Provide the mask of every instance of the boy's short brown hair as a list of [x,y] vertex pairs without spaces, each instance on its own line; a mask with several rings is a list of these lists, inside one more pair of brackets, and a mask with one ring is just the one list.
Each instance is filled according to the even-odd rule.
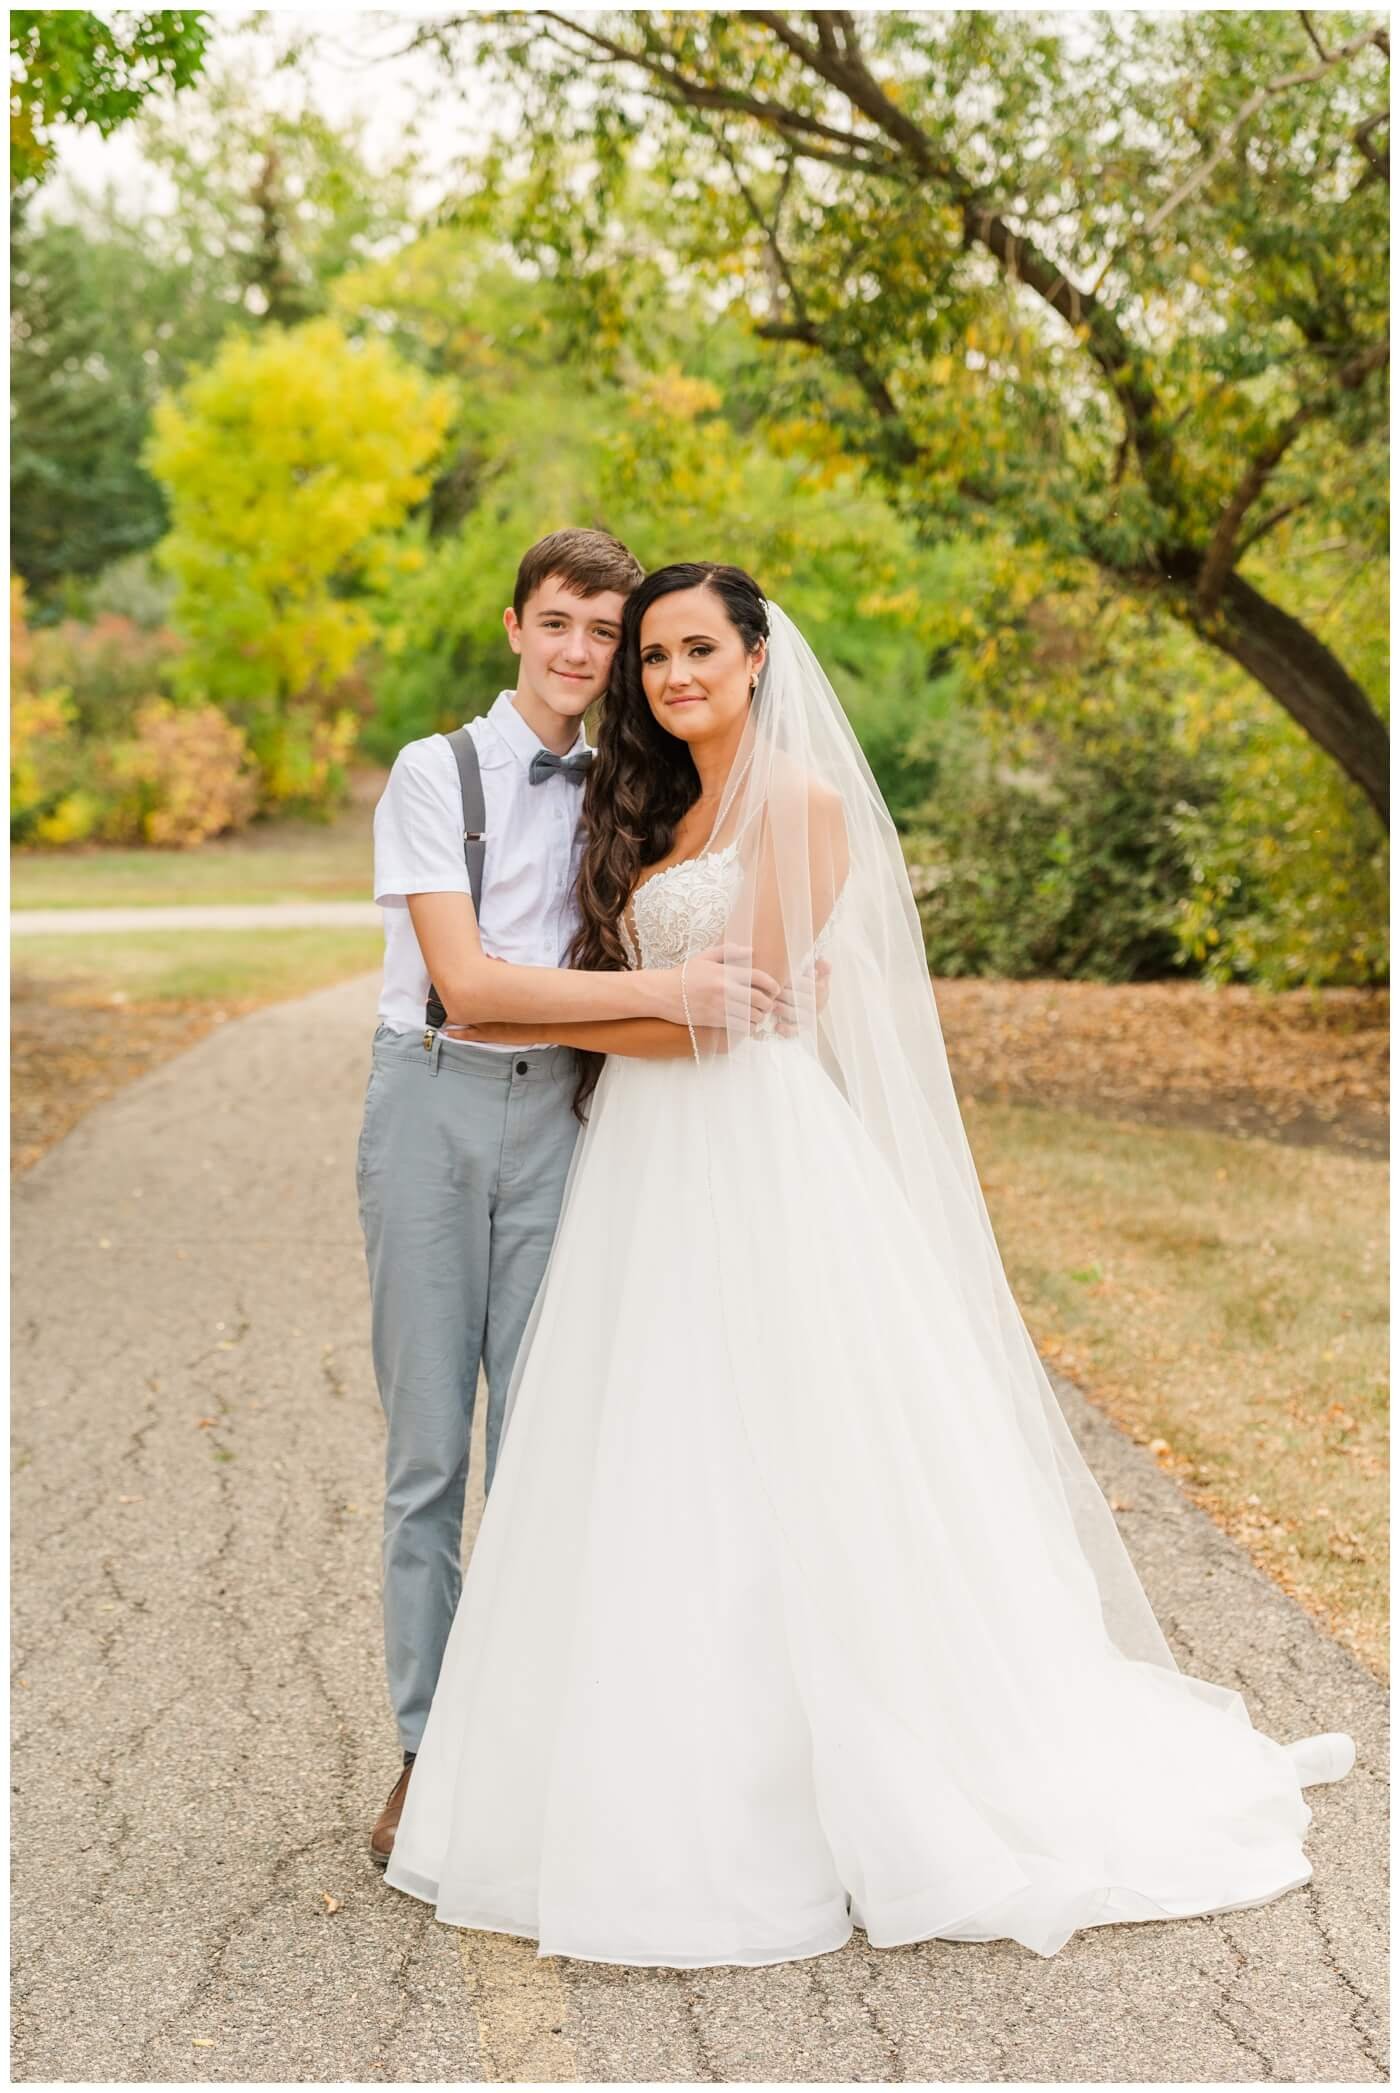
[[610,533],[602,529],[567,528],[549,534],[530,547],[521,560],[516,579],[513,600],[516,617],[520,618],[530,596],[553,574],[578,594],[586,596],[612,591],[628,596],[641,580],[645,570],[627,548]]

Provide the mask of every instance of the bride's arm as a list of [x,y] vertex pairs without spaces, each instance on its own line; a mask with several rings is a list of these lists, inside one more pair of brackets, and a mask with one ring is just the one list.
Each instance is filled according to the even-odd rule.
[[751,941],[756,964],[775,976],[789,996],[804,971],[813,968],[816,945],[845,883],[850,867],[850,846],[841,796],[814,783],[789,787],[763,826],[752,870],[751,920],[743,924],[745,936]]

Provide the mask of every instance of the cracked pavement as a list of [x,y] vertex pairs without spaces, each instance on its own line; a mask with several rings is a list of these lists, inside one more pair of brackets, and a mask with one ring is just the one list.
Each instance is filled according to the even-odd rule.
[[15,2080],[630,2082],[1367,2082],[1384,2080],[1386,1767],[1384,1691],[1070,1387],[1060,1392],[1184,1667],[1240,1689],[1256,1722],[1283,1740],[1319,1728],[1353,1732],[1359,1765],[1341,1786],[1310,1789],[1312,1882],[1269,1906],[1212,1919],[1091,1929],[1045,1961],[1008,1942],[870,1950],[860,1936],[837,1954],[765,1969],[641,1970],[537,1958],[531,1943],[441,1927],[423,1904],[389,1890],[364,1851],[369,1827],[398,1769],[382,1668],[378,1588],[382,1420],[373,1381],[352,1168],[377,983],[363,978],[231,1024],[99,1107],[15,1186],[13,1199],[12,2076]]

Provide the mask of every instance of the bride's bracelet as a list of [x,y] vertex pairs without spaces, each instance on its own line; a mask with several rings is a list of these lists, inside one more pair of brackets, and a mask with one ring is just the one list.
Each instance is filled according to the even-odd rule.
[[691,1016],[687,990],[686,971],[689,961],[689,954],[682,961],[680,971],[680,982],[682,1006],[686,1025],[688,1030],[694,1061],[699,1062],[698,1044]]

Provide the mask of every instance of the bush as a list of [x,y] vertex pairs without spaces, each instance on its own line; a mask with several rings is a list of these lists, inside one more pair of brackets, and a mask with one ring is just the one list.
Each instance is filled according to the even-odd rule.
[[12,840],[57,843],[85,840],[96,820],[96,804],[80,786],[81,758],[73,733],[73,708],[66,691],[33,692],[22,689],[15,678],[10,711],[10,807]]
[[62,687],[71,697],[75,730],[80,736],[111,740],[132,731],[138,707],[163,689],[168,671],[181,650],[177,637],[167,630],[147,630],[128,617],[109,610],[87,625],[69,618],[55,627],[37,629],[29,636],[30,674],[39,687]]
[[1364,794],[1275,708],[1248,692],[1195,706],[1187,716],[1208,760],[1217,789],[1204,805],[1188,793],[1172,811],[1172,824],[1191,877],[1175,923],[1180,944],[1209,980],[1249,980],[1275,990],[1306,986],[1366,986],[1388,981],[1388,840]]
[[[152,693],[149,677],[175,650],[170,634],[145,632],[128,619],[109,613],[87,628],[74,623],[35,632],[27,626],[24,585],[15,579],[11,591],[11,836],[15,843],[59,847],[93,841],[184,849],[246,825],[258,809],[257,773],[244,732],[209,703],[178,705]],[[341,745],[330,735],[333,756]],[[69,687],[66,670],[80,689]]]
[[157,568],[149,551],[129,555],[104,568],[88,588],[84,614],[94,619],[105,613],[117,613],[131,620],[144,631],[154,632],[167,627],[176,592],[174,583]]
[[98,825],[104,841],[139,842],[163,848],[191,848],[214,836],[245,827],[257,809],[257,781],[244,734],[211,705],[179,708],[159,698],[146,703],[137,714],[135,738],[114,747],[105,767],[111,785]]
[[310,706],[286,711],[280,717],[255,719],[248,739],[261,773],[261,795],[264,803],[281,811],[325,820],[343,800],[347,789],[349,761],[356,747],[360,724],[354,712],[341,708],[328,715]]
[[1044,727],[1018,735],[957,713],[940,730],[939,786],[910,835],[908,849],[931,968],[937,973],[1132,981],[1181,972],[1186,964],[1174,927],[1190,883],[1190,865],[1172,818],[1173,803],[1201,789],[1201,781],[1170,741],[1168,726],[1158,717],[1082,725],[1072,742],[1057,741]]

